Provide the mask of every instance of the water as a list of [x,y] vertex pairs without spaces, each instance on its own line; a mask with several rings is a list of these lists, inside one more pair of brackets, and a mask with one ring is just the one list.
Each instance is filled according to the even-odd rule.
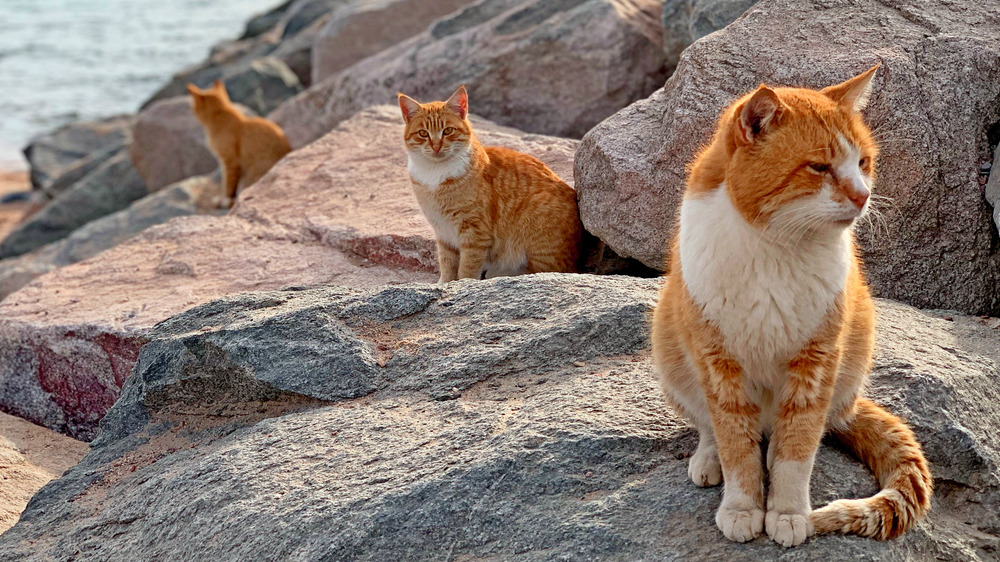
[[72,121],[92,119],[134,111],[177,71],[205,59],[211,46],[220,40],[237,37],[250,17],[280,3],[280,0],[0,0],[0,168],[26,167],[19,151],[33,136]]

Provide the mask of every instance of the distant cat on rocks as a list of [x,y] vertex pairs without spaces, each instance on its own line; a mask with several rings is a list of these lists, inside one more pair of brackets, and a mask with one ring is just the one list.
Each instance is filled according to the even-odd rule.
[[274,164],[292,150],[283,130],[276,124],[266,119],[255,117],[246,117],[231,103],[223,83],[217,80],[212,88],[203,90],[190,83],[187,87],[193,101],[193,112],[205,129],[209,145],[218,159],[222,170],[225,198],[222,206],[231,208],[239,187],[251,186],[272,168]]
[[543,272],[577,272],[583,228],[580,222],[575,191],[538,159],[506,148],[485,147],[479,143],[468,119],[468,97],[463,85],[447,101],[422,104],[402,94],[397,97],[405,122],[404,139],[409,158],[408,167],[417,201],[436,233],[441,284],[460,278],[475,278]]

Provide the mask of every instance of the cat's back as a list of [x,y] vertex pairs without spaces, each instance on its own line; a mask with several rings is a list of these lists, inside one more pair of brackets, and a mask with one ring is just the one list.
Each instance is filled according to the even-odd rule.
[[575,191],[560,178],[542,161],[530,155],[504,147],[489,146],[484,148],[489,159],[489,163],[484,171],[484,177],[499,186],[515,187],[525,190],[542,190],[557,193],[572,194],[575,200]]
[[290,143],[282,129],[275,123],[264,118],[254,117],[245,119],[242,126],[242,144],[260,155],[268,155],[280,158],[291,151]]

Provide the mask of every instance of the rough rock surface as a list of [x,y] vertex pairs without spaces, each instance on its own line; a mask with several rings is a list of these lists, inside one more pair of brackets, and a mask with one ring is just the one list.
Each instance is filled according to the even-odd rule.
[[993,220],[999,235],[1000,233],[1000,146],[998,146],[993,159],[993,165],[997,171],[990,174],[989,179],[985,187],[985,197],[987,201],[993,208]]
[[23,254],[65,237],[84,224],[120,210],[148,193],[145,183],[136,170],[127,154],[120,152],[107,160],[92,172],[74,184],[55,199],[12,231],[0,244],[0,260]]
[[300,92],[303,88],[298,77],[286,62],[276,57],[266,56],[274,51],[277,46],[261,38],[260,44],[254,44],[246,51],[238,50],[234,53],[224,53],[195,68],[184,71],[174,76],[170,82],[145,102],[142,109],[147,109],[157,102],[186,95],[186,85],[191,82],[202,88],[210,87],[215,80],[223,80],[233,102],[252,108],[258,115],[266,115],[284,101]]
[[269,56],[253,60],[245,67],[222,78],[225,84],[232,100],[249,107],[261,115],[268,115],[283,102],[297,94],[303,89],[297,76],[286,63],[277,58]]
[[149,227],[177,217],[213,211],[216,207],[215,202],[222,195],[219,181],[208,176],[200,176],[188,179],[138,200],[125,209],[91,222],[75,230],[67,237],[47,245],[31,253],[0,261],[0,301],[35,278],[58,268],[90,258],[125,241]]
[[[411,285],[366,291],[338,288],[234,296],[196,308],[158,325],[91,453],[77,467],[35,496],[17,526],[0,537],[0,561],[79,557],[109,560],[174,558],[231,560],[253,558],[263,552],[281,559],[638,559],[815,560],[994,559],[1000,530],[998,413],[988,406],[1000,399],[998,334],[968,317],[947,319],[890,302],[880,302],[882,335],[871,395],[910,421],[925,447],[938,483],[931,517],[898,541],[879,542],[855,537],[819,536],[792,550],[784,549],[764,537],[744,545],[725,541],[712,523],[721,488],[697,489],[686,476],[687,459],[697,436],[665,407],[645,352],[648,316],[658,282],[625,278],[548,274],[437,286]],[[874,493],[874,479],[857,461],[824,444],[812,479],[813,504]]]
[[426,30],[433,21],[471,3],[473,0],[443,0],[432,2],[424,0],[380,0],[375,2],[354,0],[337,9],[316,37],[312,50],[312,82],[317,83],[350,66],[354,63]]
[[127,137],[133,123],[133,116],[117,116],[94,122],[79,122],[66,125],[33,140],[23,151],[31,167],[32,183],[35,189],[43,189],[76,161],[96,151],[109,146],[122,144]]
[[737,19],[759,0],[665,0],[663,4],[662,18],[664,51],[667,56],[667,66],[672,71],[676,66],[684,49],[702,37],[721,29]]
[[265,12],[250,19],[246,24],[244,34],[238,39],[243,40],[259,36],[276,27],[281,20],[285,13],[294,2],[294,0],[289,0]]
[[823,87],[846,79],[879,62],[883,66],[874,79],[874,95],[865,115],[882,147],[875,192],[892,199],[877,204],[885,220],[874,220],[875,228],[862,228],[861,240],[869,276],[877,294],[927,308],[941,307],[994,316],[1000,311],[1000,252],[978,180],[979,161],[988,160],[987,132],[1000,118],[1000,5],[969,0],[912,3],[868,0],[763,0],[726,29],[701,39],[685,51],[678,69],[662,90],[614,115],[588,134],[577,155],[576,176],[584,225],[620,254],[638,259],[652,267],[663,267],[667,239],[684,185],[685,167],[701,144],[708,141],[720,110],[739,95],[762,83]]
[[483,0],[439,21],[423,33],[354,64],[285,103],[271,116],[284,127],[293,146],[302,146],[316,139],[364,107],[391,101],[400,90],[422,101],[447,98],[460,84],[467,84],[471,110],[495,121],[530,132],[578,138],[605,117],[658,88],[666,77],[660,32],[650,33],[649,20],[658,21],[661,3],[652,0],[624,1],[612,0]]
[[131,142],[131,129],[121,142],[116,142],[96,150],[72,163],[61,171],[59,176],[44,184],[41,188],[47,199],[53,199],[85,178],[115,156],[127,150]]
[[154,192],[166,186],[190,177],[206,174],[218,168],[218,163],[208,146],[204,129],[192,112],[191,103],[189,96],[183,96],[160,101],[139,113],[134,130],[130,153],[133,164],[147,185],[150,192]]
[[31,497],[44,485],[53,479],[60,477],[65,471],[81,460],[88,450],[88,446],[84,443],[35,425],[15,417],[0,413],[0,481],[4,482],[0,490],[0,534],[15,524]]

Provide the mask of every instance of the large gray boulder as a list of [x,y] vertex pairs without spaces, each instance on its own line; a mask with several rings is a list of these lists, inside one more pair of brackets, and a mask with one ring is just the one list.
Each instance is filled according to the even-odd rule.
[[[245,560],[258,558],[320,560],[429,560],[433,559],[574,560],[814,560],[995,559],[1000,521],[998,412],[987,406],[1000,400],[999,333],[967,317],[946,318],[889,302],[880,302],[880,351],[870,395],[910,421],[925,447],[938,483],[930,517],[900,539],[886,542],[826,535],[788,551],[764,537],[743,545],[725,541],[712,522],[721,489],[697,489],[687,477],[686,462],[697,441],[694,432],[665,407],[646,353],[647,321],[658,282],[625,278],[548,274],[525,277],[362,290],[335,288],[231,296],[196,308],[158,325],[87,458],[36,495],[16,526],[0,537],[0,560],[62,559],[75,556],[106,560],[161,559]],[[812,502],[872,494],[878,486],[859,462],[824,444],[813,475]]]
[[177,183],[136,201],[124,209],[93,221],[75,230],[67,237],[27,254],[0,261],[0,301],[37,277],[61,267],[82,261],[124,242],[151,226],[165,222],[176,217],[209,212],[216,208],[215,201],[223,194],[218,180],[208,176],[198,176]]
[[95,152],[115,146],[121,146],[125,144],[133,123],[134,117],[123,115],[92,122],[77,122],[66,125],[32,140],[23,151],[31,167],[31,178],[34,189],[46,189],[50,183],[64,173],[78,161]]
[[208,146],[205,130],[193,113],[189,95],[159,101],[140,112],[137,118],[129,151],[132,163],[148,187],[149,191],[154,192],[174,183],[190,177],[206,174],[218,168],[218,161]]
[[65,237],[84,224],[125,208],[134,201],[146,195],[148,191],[144,182],[133,166],[128,154],[122,151],[107,160],[11,232],[0,244],[0,260],[23,254]]
[[702,37],[721,29],[737,19],[759,0],[664,0],[663,5],[662,18],[664,51],[667,56],[667,66],[672,71],[676,66],[684,49]]
[[474,0],[441,0],[430,2],[423,0],[354,0],[338,8],[332,15],[315,38],[315,43],[312,49],[312,83],[317,83],[352,65],[356,62],[405,40],[425,30],[435,20],[471,3]]
[[873,98],[864,115],[881,146],[875,193],[888,198],[877,201],[874,229],[862,224],[860,238],[869,277],[876,294],[926,308],[950,308],[978,314],[1000,314],[1000,254],[996,248],[996,235],[978,178],[980,162],[989,159],[988,132],[1000,118],[1000,5],[972,0],[932,0],[920,3],[880,2],[873,0],[763,0],[726,29],[702,38],[685,51],[677,70],[662,90],[610,117],[586,136],[577,155],[575,172],[583,225],[620,254],[663,269],[668,239],[684,186],[686,166],[709,138],[722,108],[761,83],[821,87],[843,81],[879,62],[883,65],[875,77]]
[[304,146],[366,106],[391,102],[400,90],[422,101],[445,99],[461,84],[468,85],[471,110],[497,122],[529,132],[578,138],[607,116],[658,88],[666,77],[658,20],[661,6],[656,0],[639,0],[626,4],[610,0],[482,0],[438,21],[421,34],[360,61],[284,103],[271,117],[283,126],[293,146]]

